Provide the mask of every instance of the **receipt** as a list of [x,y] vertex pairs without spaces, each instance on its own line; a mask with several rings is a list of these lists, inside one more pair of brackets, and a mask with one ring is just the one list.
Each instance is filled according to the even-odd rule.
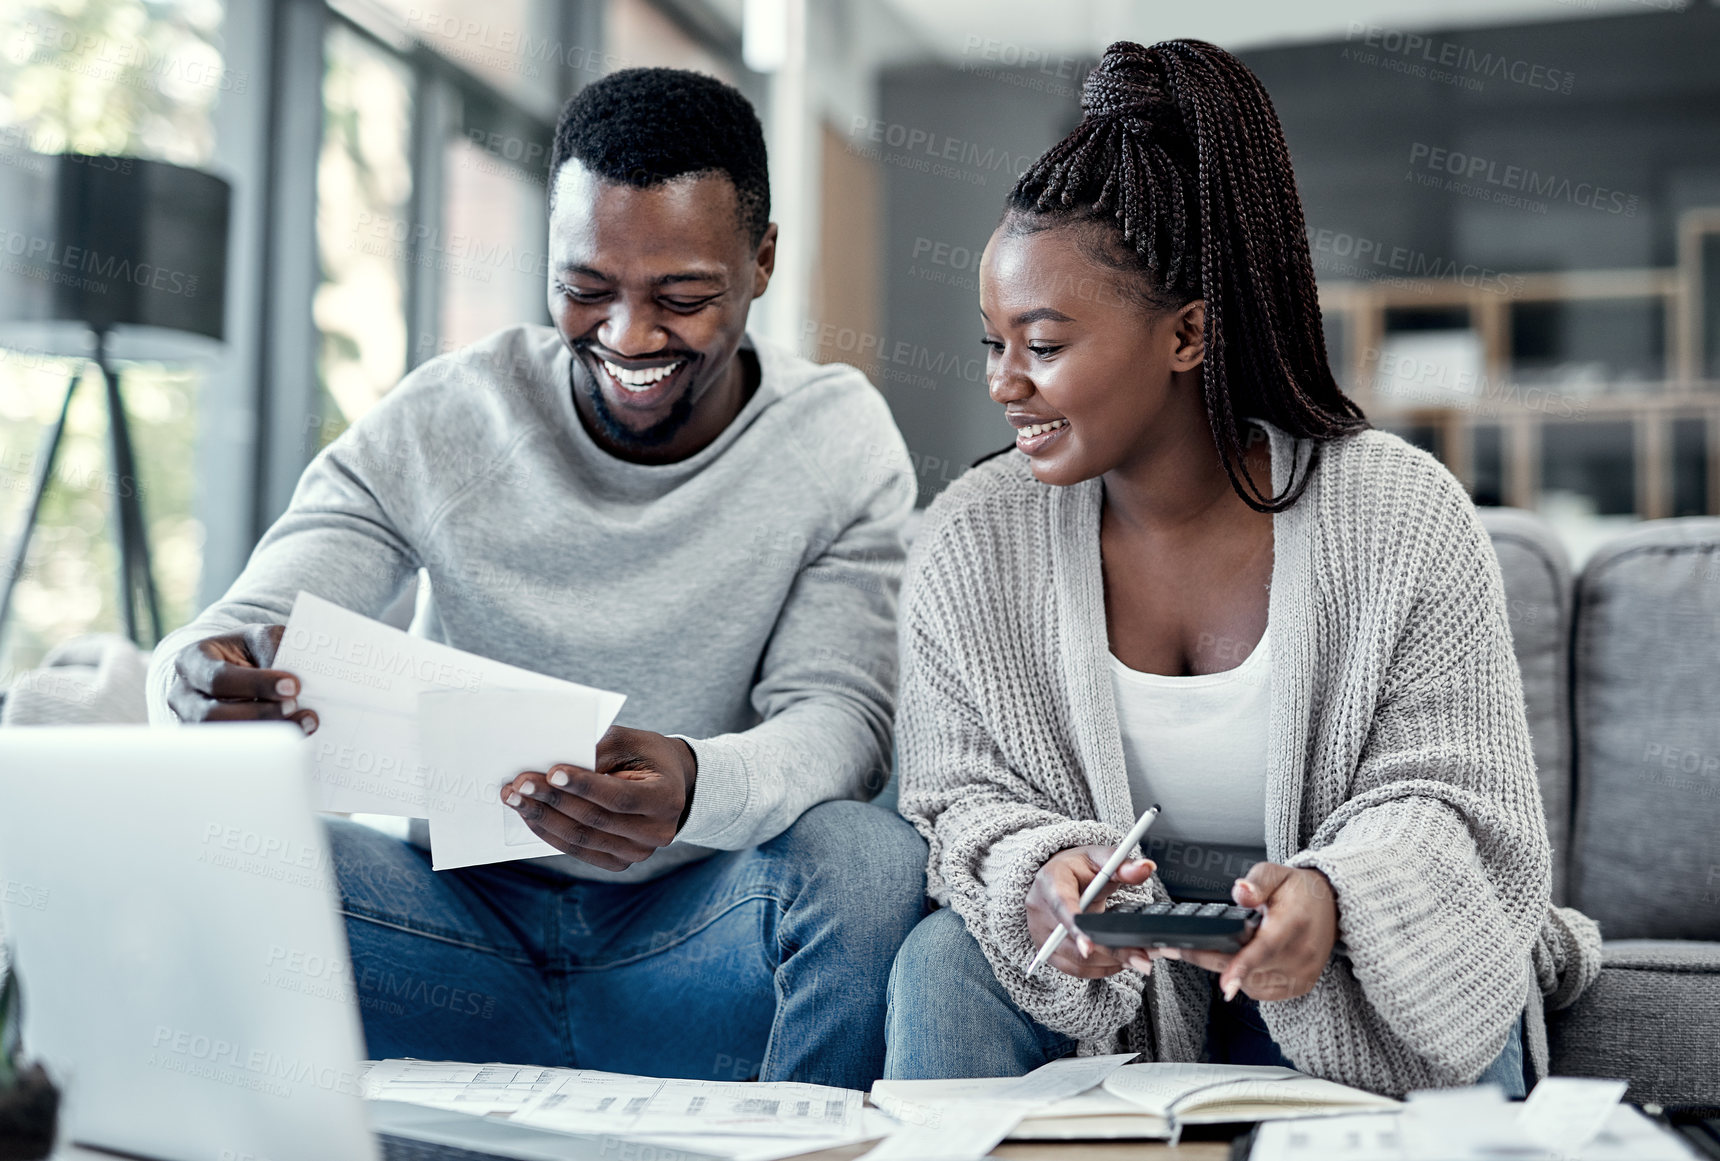
[[1627,1091],[1627,1081],[1549,1076],[1539,1082],[1518,1111],[1516,1117],[1517,1125],[1558,1154],[1579,1156],[1608,1123],[1614,1110]]

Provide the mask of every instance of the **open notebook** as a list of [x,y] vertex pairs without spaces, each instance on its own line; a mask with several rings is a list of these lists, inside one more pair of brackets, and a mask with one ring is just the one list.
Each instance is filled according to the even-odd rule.
[[[1396,1109],[1400,1102],[1281,1067],[1177,1063],[1141,1063],[1118,1068],[1100,1086],[1077,1096],[1029,1109],[1007,1138],[1013,1140],[1067,1140],[1171,1138],[1182,1125],[1281,1119]],[[924,1109],[987,1099],[1012,1078],[941,1080],[879,1080],[870,1090],[873,1104],[902,1120]]]

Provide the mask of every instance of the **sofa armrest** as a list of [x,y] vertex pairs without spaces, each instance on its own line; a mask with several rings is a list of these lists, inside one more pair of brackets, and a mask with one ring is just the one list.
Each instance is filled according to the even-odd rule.
[[1629,1081],[1628,1100],[1664,1104],[1720,1104],[1720,1068],[1716,1068],[1716,1045],[1720,1045],[1720,943],[1684,940],[1620,940],[1603,943],[1603,967],[1599,976],[1568,1010],[1549,1014],[1549,1043],[1552,1074],[1619,1078]]

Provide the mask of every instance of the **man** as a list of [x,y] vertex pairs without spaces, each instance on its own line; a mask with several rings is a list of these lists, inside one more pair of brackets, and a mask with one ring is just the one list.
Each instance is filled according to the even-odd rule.
[[863,1087],[882,1073],[884,990],[892,954],[922,913],[925,845],[898,816],[866,804],[888,766],[894,675],[894,611],[914,476],[884,401],[854,368],[816,365],[746,334],[748,307],[769,283],[775,252],[762,128],[743,96],[718,80],[681,70],[633,69],[599,80],[568,103],[558,124],[551,171],[549,327],[517,326],[420,368],[319,456],[227,595],[157,649],[150,681],[155,716],[195,722],[287,718],[315,730],[316,681],[268,668],[299,590],[378,616],[425,570],[431,599],[419,617],[432,636],[462,649],[629,696],[617,725],[599,743],[596,770],[561,765],[523,774],[501,793],[532,830],[567,855],[434,874],[425,851],[346,821],[330,826],[370,1054],[541,1063],[712,1079],[791,1079]]

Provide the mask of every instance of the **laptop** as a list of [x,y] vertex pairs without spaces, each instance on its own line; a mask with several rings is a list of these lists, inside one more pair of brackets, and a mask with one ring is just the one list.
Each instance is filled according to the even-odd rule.
[[[185,728],[114,726],[0,730],[0,922],[21,989],[24,1056],[44,1065],[62,1092],[58,1140],[106,1153],[155,1161],[438,1161],[486,1157],[610,1161],[628,1155],[618,1138],[554,1133],[487,1117],[361,1098],[362,1036],[333,867],[322,826],[309,806],[309,742],[291,725],[251,724]],[[718,1161],[707,1154],[657,1150],[657,1161]],[[281,962],[317,965],[300,989]]]

